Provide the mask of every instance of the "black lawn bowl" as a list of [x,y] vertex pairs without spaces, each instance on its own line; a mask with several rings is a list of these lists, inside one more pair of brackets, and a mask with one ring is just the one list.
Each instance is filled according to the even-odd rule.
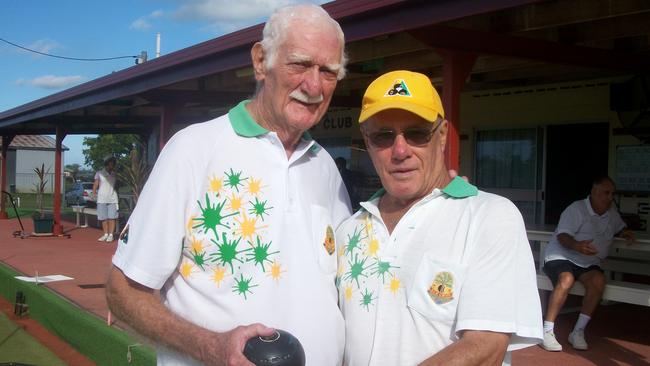
[[249,339],[245,345],[243,353],[249,360],[257,366],[305,366],[305,355],[303,347],[296,337],[285,331],[277,329],[275,334],[268,336],[257,336]]

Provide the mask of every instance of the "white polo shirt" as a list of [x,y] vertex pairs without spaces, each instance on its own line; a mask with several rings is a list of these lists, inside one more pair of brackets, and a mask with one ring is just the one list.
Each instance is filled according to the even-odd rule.
[[[592,265],[599,265],[602,260],[608,255],[610,246],[614,235],[623,230],[626,226],[613,204],[602,216],[595,213],[592,207],[588,196],[586,199],[575,201],[565,209],[561,215],[558,225],[550,242],[546,249],[545,256],[545,262],[561,259],[570,261],[578,266],[586,268]],[[576,241],[588,240],[593,239],[592,243],[598,251],[597,255],[591,256],[585,255],[574,250],[569,249],[565,247],[557,240],[557,236],[562,233],[570,234]]]
[[118,196],[115,188],[116,182],[116,176],[115,172],[110,173],[105,169],[96,172],[94,179],[99,181],[97,192],[97,199],[96,203],[118,203]]
[[460,178],[456,178],[442,191],[437,189],[411,207],[389,235],[378,210],[379,198],[361,204],[363,208],[342,224],[336,233],[336,242],[339,247],[339,265],[337,280],[341,308],[345,318],[346,342],[344,365],[416,365],[459,339],[457,333],[463,330],[486,330],[513,334],[507,350],[511,351],[538,343],[542,338],[542,318],[533,259],[522,218],[516,207],[507,199],[477,190]]
[[[297,337],[303,345],[308,365],[337,365],[341,363],[344,343],[344,323],[337,305],[334,230],[350,213],[348,196],[332,158],[305,133],[295,152],[288,158],[279,137],[256,124],[245,108],[245,100],[224,116],[208,122],[191,125],[173,136],[161,153],[119,243],[113,262],[129,278],[148,287],[161,290],[164,304],[178,315],[202,327],[219,332],[257,322],[288,331]],[[159,348],[158,365],[193,365],[198,363],[170,350]]]

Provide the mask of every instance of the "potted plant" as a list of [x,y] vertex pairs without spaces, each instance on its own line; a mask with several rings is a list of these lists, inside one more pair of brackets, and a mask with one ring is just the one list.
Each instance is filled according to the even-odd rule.
[[132,199],[128,201],[128,211],[131,211],[136,203],[147,179],[149,174],[149,168],[145,159],[142,158],[138,148],[134,147],[129,154],[128,161],[122,165],[120,170],[118,172],[118,177],[120,181],[128,187],[132,195]]
[[36,183],[34,183],[36,196],[36,202],[38,209],[34,212],[32,216],[34,227],[34,233],[52,233],[53,219],[50,215],[46,215],[43,208],[45,188],[48,181],[46,178],[49,173],[49,168],[46,170],[43,162],[41,167],[36,167],[33,169],[38,179]]

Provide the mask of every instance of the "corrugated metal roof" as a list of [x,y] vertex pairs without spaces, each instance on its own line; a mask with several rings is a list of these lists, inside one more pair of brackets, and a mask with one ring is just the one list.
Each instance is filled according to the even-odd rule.
[[[56,145],[56,141],[51,137],[44,135],[16,135],[8,146],[11,149],[44,150],[55,150]],[[61,146],[64,151],[70,150],[64,145]],[[2,142],[0,138],[0,147],[2,146]]]

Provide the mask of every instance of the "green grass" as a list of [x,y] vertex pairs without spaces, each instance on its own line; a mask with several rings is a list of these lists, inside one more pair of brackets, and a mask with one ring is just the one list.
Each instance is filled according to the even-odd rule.
[[[28,209],[18,208],[17,210],[18,216],[22,217],[21,218],[25,217],[29,218],[36,211],[33,209]],[[14,211],[13,207],[7,207],[7,211],[9,219],[10,218],[15,218],[16,216],[16,211]]]
[[[106,326],[106,322],[94,315],[86,312],[49,290],[48,288],[31,283],[20,281],[13,277],[20,273],[0,263],[0,295],[9,301],[13,300],[17,291],[22,291],[29,306],[29,316],[37,321],[55,335],[64,340],[79,352],[85,355],[99,365],[127,365],[126,356],[129,345],[138,344],[139,340],[126,333],[115,328]],[[156,358],[155,351],[149,346],[131,348],[132,356],[131,366],[152,366],[156,364]],[[38,363],[42,365],[49,365],[49,363]]]
[[[36,193],[16,193],[12,195],[15,201],[20,197],[20,206],[16,208],[20,217],[30,217],[38,208],[36,200]],[[53,208],[53,194],[45,194],[43,200],[43,210],[46,212],[52,212]],[[16,213],[13,206],[6,195],[2,194],[7,199],[5,204],[7,215],[8,213],[9,218],[16,218]],[[65,200],[61,199],[61,214],[72,213],[72,209],[68,207],[65,207]]]
[[4,314],[0,311],[0,363],[7,363],[11,362],[38,365],[65,366],[67,365],[46,347],[32,337],[20,327],[13,322]]

